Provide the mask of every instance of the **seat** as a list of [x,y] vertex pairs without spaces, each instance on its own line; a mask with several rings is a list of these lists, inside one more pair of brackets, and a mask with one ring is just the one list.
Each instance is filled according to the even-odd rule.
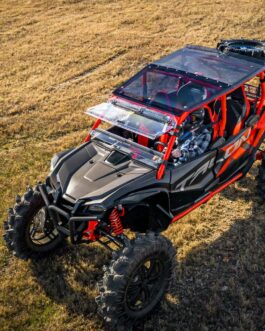
[[167,107],[169,111],[173,111],[174,109],[174,103],[172,99],[172,93],[175,93],[176,95],[176,91],[170,92],[163,91],[159,91],[155,96],[151,102],[151,104],[159,104]]
[[227,117],[226,126],[225,130],[226,130],[228,136],[233,136],[239,133],[239,132],[243,127],[245,121],[248,115],[249,111],[249,106],[245,98],[244,91],[243,93],[242,87],[240,87],[227,96]]
[[[239,132],[244,126],[244,124],[249,115],[250,111],[250,106],[249,102],[246,97],[243,87],[240,87],[227,96],[227,101],[226,99],[227,107],[226,125],[225,129],[227,137],[233,136],[239,133]],[[215,118],[219,121],[221,113],[221,100],[216,100],[213,105],[214,115],[215,113]]]
[[199,103],[204,100],[207,96],[207,91],[205,87],[199,85],[192,82],[189,82],[179,87],[178,91],[174,90],[168,91],[158,91],[151,103],[156,103],[164,105],[169,109],[167,110],[173,111],[176,109],[183,109],[188,108],[192,106],[197,103]]
[[192,82],[189,82],[184,85],[180,87],[176,96],[176,103],[175,107],[180,109],[187,108],[188,108],[197,103],[199,103],[206,99],[207,95],[207,91],[205,87],[202,86]]

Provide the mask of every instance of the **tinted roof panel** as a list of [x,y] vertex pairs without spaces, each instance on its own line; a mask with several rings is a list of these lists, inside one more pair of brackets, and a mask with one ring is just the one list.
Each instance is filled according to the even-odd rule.
[[214,49],[196,46],[187,46],[153,63],[160,66],[161,66],[183,71],[218,81],[230,85],[236,85],[247,80],[261,71],[265,70],[265,61],[251,57],[235,54],[224,54]]

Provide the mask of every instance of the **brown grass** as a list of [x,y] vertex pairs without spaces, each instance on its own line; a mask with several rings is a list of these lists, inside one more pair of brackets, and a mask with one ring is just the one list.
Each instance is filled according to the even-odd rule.
[[[27,183],[33,183],[44,178],[48,170],[49,160],[54,152],[80,143],[91,123],[83,113],[86,107],[93,105],[106,99],[111,90],[146,64],[188,43],[214,46],[219,39],[229,37],[245,37],[265,39],[264,0],[256,1],[174,1],[164,0],[160,1],[54,0],[32,0],[27,1],[1,0],[0,5],[0,113],[0,182],[1,202],[0,207],[1,223],[5,216],[7,207],[13,204],[14,194],[23,192]],[[159,314],[153,317],[145,326],[145,330],[263,330],[265,326],[265,262],[265,234],[264,207],[254,191],[255,167],[247,177],[171,227],[166,233],[178,250],[178,271],[173,289]],[[79,330],[105,330],[102,321],[95,314],[95,282],[102,274],[102,266],[108,259],[106,252],[99,246],[66,247],[53,257],[36,263],[20,261],[12,257],[0,242],[0,330]]]

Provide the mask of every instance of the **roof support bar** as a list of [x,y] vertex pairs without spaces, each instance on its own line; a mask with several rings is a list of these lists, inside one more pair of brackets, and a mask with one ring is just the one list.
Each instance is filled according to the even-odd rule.
[[187,112],[188,113],[184,113],[177,119],[176,117],[177,125],[171,134],[171,136],[169,140],[168,145],[161,164],[158,169],[156,177],[159,180],[163,178],[168,160],[171,154],[173,148],[175,144],[176,139],[179,133],[179,130],[182,124],[187,117],[188,117],[189,113]]
[[220,136],[223,137],[224,137],[225,134],[225,130],[227,118],[227,108],[226,99],[226,95],[223,95],[221,98],[221,115],[222,119],[221,117],[220,128]]
[[265,75],[263,71],[261,74],[260,72],[259,78],[260,76],[261,92],[261,97],[258,105],[257,114],[260,114],[263,107],[264,105],[265,107]]
[[101,123],[101,119],[97,119],[93,126],[92,126],[91,130],[87,136],[86,137],[84,141],[85,142],[86,142],[90,141],[91,135],[91,131],[95,130]]

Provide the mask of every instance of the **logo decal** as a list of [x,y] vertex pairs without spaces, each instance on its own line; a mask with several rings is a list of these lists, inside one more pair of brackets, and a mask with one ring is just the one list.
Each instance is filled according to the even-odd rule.
[[250,129],[244,133],[236,142],[231,145],[229,145],[225,151],[224,159],[226,159],[230,157],[242,144],[244,142],[248,139],[250,135],[251,129]]
[[186,186],[190,185],[200,176],[205,174],[207,170],[213,167],[215,158],[212,158],[193,173],[185,178],[183,181],[176,185],[175,190],[179,190],[182,191],[184,190]]

